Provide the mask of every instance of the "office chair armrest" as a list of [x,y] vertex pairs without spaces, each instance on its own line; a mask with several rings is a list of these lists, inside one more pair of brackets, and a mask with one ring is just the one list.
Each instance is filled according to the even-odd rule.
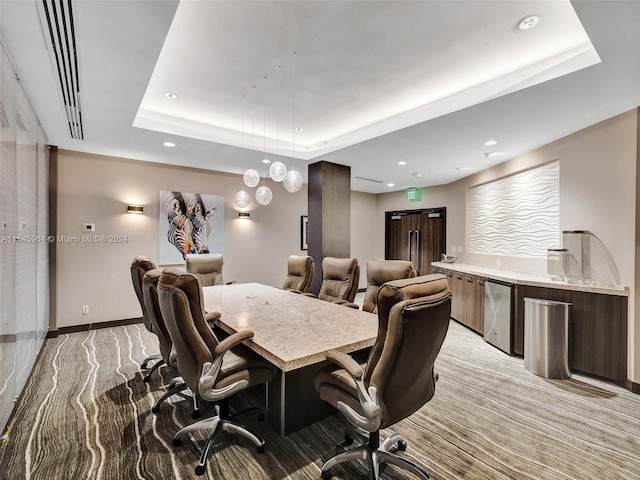
[[213,362],[206,362],[203,366],[199,381],[198,390],[199,395],[205,400],[214,402],[225,398],[240,390],[245,389],[248,385],[248,380],[241,380],[221,388],[214,388],[223,362],[224,354],[234,346],[254,336],[254,332],[250,330],[243,330],[231,335],[218,344],[212,353],[213,355]]
[[226,338],[217,345],[213,353],[215,357],[221,356],[233,347],[245,340],[253,338],[254,332],[250,330],[243,330],[235,333]]
[[346,302],[348,301],[340,299],[332,302],[340,305],[343,306],[356,309],[359,309],[359,305],[356,304],[351,302]]
[[342,352],[333,350],[326,353],[326,358],[340,366],[351,376],[355,383],[358,396],[364,416],[362,415],[343,402],[338,401],[336,406],[341,413],[353,424],[369,432],[378,430],[380,426],[381,420],[380,408],[377,396],[377,388],[372,386],[367,389],[364,384],[362,367],[348,355]]
[[331,350],[326,353],[327,360],[334,362],[349,373],[350,376],[357,380],[361,379],[363,375],[363,371],[361,367],[352,357],[345,353],[335,350]]
[[222,317],[220,312],[205,312],[205,321],[208,323],[210,323]]

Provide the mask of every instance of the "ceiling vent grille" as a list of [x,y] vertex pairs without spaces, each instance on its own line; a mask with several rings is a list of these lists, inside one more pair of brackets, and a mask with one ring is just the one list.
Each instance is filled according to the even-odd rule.
[[56,70],[71,138],[82,140],[84,139],[81,108],[81,100],[76,43],[73,12],[71,0],[43,0],[41,3],[43,15],[41,18],[50,53],[52,64]]
[[354,176],[354,179],[362,180],[364,181],[376,183],[381,184],[385,182],[377,180],[358,176]]

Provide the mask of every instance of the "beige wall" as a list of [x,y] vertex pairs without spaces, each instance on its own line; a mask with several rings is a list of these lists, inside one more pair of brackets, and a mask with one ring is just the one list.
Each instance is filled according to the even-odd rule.
[[[384,213],[380,214],[378,210],[377,201],[377,196],[360,192],[352,192],[351,197],[351,256],[357,258],[361,269],[360,273],[359,288],[366,288],[366,264],[369,259],[384,259]],[[379,232],[382,225],[382,236]]]
[[[560,230],[589,230],[601,240],[613,256],[621,276],[621,283],[630,287],[630,292],[634,292],[636,263],[635,251],[637,137],[638,120],[636,109],[583,130],[515,159],[448,185],[423,189],[422,202],[408,204],[402,191],[378,196],[379,214],[396,209],[447,207],[447,248],[450,252],[452,246],[464,246],[466,253],[466,197],[468,188],[518,172],[555,159],[560,159]],[[629,344],[628,377],[636,383],[640,381],[640,319],[636,320],[634,296],[629,297]],[[495,266],[499,259],[502,267],[546,272],[546,260],[529,260],[463,253],[459,260]],[[384,235],[384,224],[377,233]]]
[[[245,282],[253,281],[280,287],[286,274],[286,257],[291,254],[300,254],[300,216],[307,213],[307,186],[295,194],[287,193],[281,185],[267,182],[275,196],[269,206],[260,206],[252,198],[250,220],[239,220],[233,198],[241,186],[241,178],[237,176],[65,151],[59,151],[58,236],[83,236],[82,223],[96,223],[96,235],[120,235],[128,237],[127,243],[112,244],[57,243],[57,292],[58,298],[57,327],[140,317],[141,312],[131,284],[129,266],[134,255],[144,254],[158,263],[158,190],[174,190],[223,195],[225,199],[224,279]],[[127,203],[144,204],[144,215],[125,214]],[[90,315],[82,318],[82,305],[90,305]]]

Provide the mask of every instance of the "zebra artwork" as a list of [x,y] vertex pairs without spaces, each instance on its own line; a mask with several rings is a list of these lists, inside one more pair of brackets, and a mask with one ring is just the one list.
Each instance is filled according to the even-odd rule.
[[[213,195],[173,191],[160,191],[160,264],[178,263],[179,258],[185,259],[187,254],[201,254],[210,252],[210,238],[214,229],[212,223],[220,217],[217,213],[224,204],[224,197]],[[218,235],[212,235],[217,238],[215,251],[221,253],[223,220],[218,225]],[[179,252],[180,258],[175,256],[175,252]],[[169,251],[163,246],[170,245]]]
[[211,229],[209,219],[216,213],[217,207],[207,210],[202,199],[200,194],[195,194],[190,197],[187,211],[189,212],[189,218],[193,227],[192,233],[193,243],[197,254],[198,253],[209,253],[208,244],[208,239]]

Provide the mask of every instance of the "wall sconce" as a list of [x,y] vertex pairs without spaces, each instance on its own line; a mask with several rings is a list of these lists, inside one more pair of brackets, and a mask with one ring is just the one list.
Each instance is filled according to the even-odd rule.
[[127,205],[127,213],[132,213],[139,214],[143,213],[143,206],[139,205]]
[[240,211],[242,212],[238,212],[238,217],[241,219],[250,219],[250,212],[244,212]]

